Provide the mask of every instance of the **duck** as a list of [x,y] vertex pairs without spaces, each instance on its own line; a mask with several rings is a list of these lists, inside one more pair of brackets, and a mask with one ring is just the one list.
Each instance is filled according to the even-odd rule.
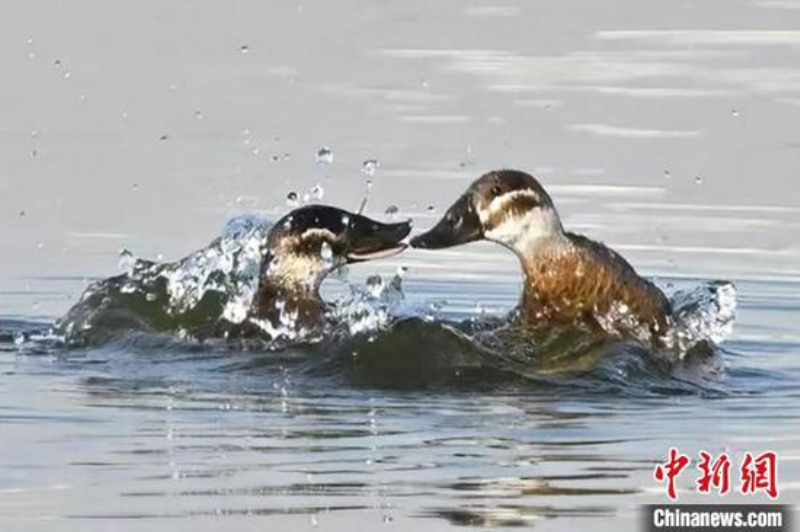
[[105,342],[127,332],[181,332],[196,338],[255,338],[273,340],[279,337],[295,337],[323,326],[327,304],[320,295],[320,285],[329,274],[345,265],[393,256],[408,248],[403,241],[411,232],[411,221],[383,223],[363,215],[328,205],[305,205],[289,212],[264,231],[257,232],[260,263],[257,286],[251,301],[243,315],[233,321],[224,311],[229,297],[225,292],[226,279],[212,279],[213,283],[224,288],[196,288],[201,294],[189,305],[176,304],[169,285],[171,279],[190,270],[192,263],[207,255],[227,254],[235,265],[239,257],[221,249],[220,238],[199,251],[177,262],[159,263],[138,259],[129,272],[95,282],[86,289],[80,299],[55,325],[55,332],[63,336],[68,345],[80,346]]
[[650,281],[640,276],[622,256],[602,243],[566,230],[550,196],[535,177],[520,170],[504,169],[486,173],[473,182],[431,229],[412,238],[409,244],[414,248],[433,250],[447,248],[481,240],[495,242],[513,252],[519,260],[524,277],[518,315],[524,327],[539,329],[560,325],[577,325],[599,332],[627,335],[660,342],[672,324],[672,307],[666,295]]
[[408,246],[402,242],[411,231],[411,222],[382,223],[360,214],[329,206],[311,205],[296,209],[277,221],[268,233],[263,250],[259,282],[248,321],[256,324],[269,334],[283,326],[306,328],[320,322],[327,306],[319,293],[322,282],[332,272],[346,265],[393,256],[403,252]]

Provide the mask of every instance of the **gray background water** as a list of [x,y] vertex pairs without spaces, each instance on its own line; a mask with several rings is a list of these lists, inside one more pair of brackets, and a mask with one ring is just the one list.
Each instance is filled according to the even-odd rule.
[[[738,282],[741,311],[726,360],[730,389],[745,392],[725,399],[594,400],[531,393],[407,394],[267,383],[205,371],[200,360],[162,370],[134,355],[107,356],[100,376],[57,359],[1,353],[0,520],[4,529],[85,529],[103,518],[140,517],[114,521],[114,529],[253,527],[345,529],[380,526],[442,528],[477,514],[476,522],[534,523],[542,529],[635,527],[637,505],[664,499],[650,477],[652,460],[664,458],[668,445],[738,452],[770,446],[783,454],[782,502],[798,502],[798,370],[800,310],[800,193],[800,2],[792,0],[449,2],[7,2],[0,6],[0,134],[0,315],[7,318],[52,320],[73,304],[88,279],[116,273],[120,247],[147,257],[177,258],[210,242],[230,216],[242,213],[281,214],[287,193],[323,184],[326,202],[356,209],[365,193],[364,159],[380,160],[366,212],[378,216],[391,204],[425,228],[471,180],[490,168],[516,167],[536,173],[551,192],[567,226],[613,245],[644,273],[674,280],[729,279]],[[509,309],[516,301],[518,273],[513,259],[496,247],[478,244],[434,254],[415,252],[355,269],[352,278],[409,266],[406,289],[411,300],[446,300],[448,311]],[[333,163],[319,166],[313,154],[324,145],[333,149]]]

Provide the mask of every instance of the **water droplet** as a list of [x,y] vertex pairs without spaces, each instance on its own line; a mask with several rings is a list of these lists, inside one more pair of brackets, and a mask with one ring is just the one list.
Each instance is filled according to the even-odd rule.
[[695,183],[698,184],[698,185],[703,183],[703,178],[700,176],[696,176],[695,179]]
[[134,192],[138,191],[139,187],[138,183],[133,183],[132,185],[132,189]]
[[157,295],[154,293],[147,293],[145,297],[146,301],[151,302],[153,302],[157,300]]
[[278,162],[280,160],[280,156],[278,155],[274,155],[270,157],[270,160],[273,162]]
[[27,41],[26,41],[29,46],[33,45],[35,41],[34,40],[33,38],[28,38]]
[[362,172],[366,175],[371,177],[374,176],[377,170],[380,166],[379,161],[375,159],[370,159],[362,162]]
[[310,191],[310,197],[315,200],[320,200],[323,198],[324,194],[324,189],[322,185],[318,184],[317,183]]
[[393,518],[391,516],[387,515],[383,515],[383,519],[382,517],[383,522],[388,524],[393,522]]
[[119,259],[118,266],[119,270],[128,273],[132,271],[136,261],[134,256],[132,252],[126,248],[122,248],[119,252]]
[[328,147],[322,147],[316,152],[315,160],[317,164],[328,164],[333,162],[333,154],[332,150]]
[[323,242],[321,248],[320,255],[323,261],[327,263],[331,262],[333,258],[333,252],[331,247],[328,242]]
[[435,206],[431,205],[430,204],[427,208],[427,211],[430,212],[434,212],[435,210]]
[[30,137],[34,139],[38,139],[39,135],[39,131],[35,129],[33,129],[30,133]]
[[665,179],[671,179],[672,175],[670,170],[664,170],[663,175]]
[[241,45],[239,50],[241,54],[248,54],[250,51],[249,46],[245,45]]
[[67,80],[71,78],[71,73],[69,71],[65,71],[63,74],[64,79]]
[[159,140],[163,140],[162,141],[170,139],[168,134],[162,134],[159,138]]
[[199,120],[202,120],[204,117],[204,115],[202,111],[200,110],[196,110],[194,113],[195,117]]
[[297,207],[299,204],[298,198],[298,194],[296,192],[292,191],[287,194],[287,205],[291,207]]
[[58,59],[54,61],[54,65],[57,67],[60,67],[62,64],[61,60]]
[[14,343],[17,347],[21,346],[25,343],[26,339],[25,335],[24,333],[20,331],[16,331],[14,334]]
[[737,109],[733,109],[731,112],[731,114],[735,119],[735,117],[739,117],[740,114],[738,110]]
[[253,147],[251,151],[253,155],[258,155],[260,152],[260,148],[256,147]]
[[178,90],[178,85],[176,84],[170,84],[168,88],[169,88],[170,91],[174,91],[173,92]]
[[312,527],[317,528],[319,525],[318,519],[316,515],[311,515],[310,519],[311,525]]
[[366,281],[366,285],[373,297],[379,297],[383,289],[383,278],[379,275],[370,275]]
[[393,219],[396,217],[399,212],[399,208],[395,205],[391,205],[385,210],[385,214],[392,218]]

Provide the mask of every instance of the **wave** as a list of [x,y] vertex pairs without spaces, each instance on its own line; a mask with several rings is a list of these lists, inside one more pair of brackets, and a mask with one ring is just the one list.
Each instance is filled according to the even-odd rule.
[[[404,298],[402,270],[390,277],[370,276],[364,285],[349,284],[350,290],[329,304],[322,327],[312,331],[285,330],[271,338],[212,335],[219,323],[242,324],[256,289],[262,257],[261,243],[270,225],[262,219],[247,217],[231,220],[222,236],[203,249],[175,263],[155,263],[123,255],[124,273],[90,286],[76,306],[54,324],[0,322],[0,349],[32,353],[74,349],[100,357],[120,352],[155,353],[173,360],[219,358],[219,371],[270,371],[278,364],[312,377],[337,378],[358,384],[386,386],[511,386],[517,384],[601,390],[605,393],[629,393],[640,384],[637,393],[715,393],[722,364],[715,355],[733,327],[736,308],[736,289],[730,282],[718,281],[702,283],[690,290],[673,292],[674,324],[661,345],[616,334],[604,334],[574,326],[531,331],[519,326],[515,312],[499,319],[477,315],[463,321],[446,321],[426,305],[409,305]],[[256,353],[256,357],[242,357],[235,354]]]

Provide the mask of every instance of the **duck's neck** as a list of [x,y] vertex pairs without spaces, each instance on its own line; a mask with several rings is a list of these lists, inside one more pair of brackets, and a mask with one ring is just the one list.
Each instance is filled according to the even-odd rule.
[[523,320],[527,322],[536,322],[546,319],[556,318],[559,313],[559,300],[562,287],[558,277],[564,273],[560,271],[562,261],[569,255],[572,249],[569,237],[564,231],[560,221],[554,211],[545,212],[537,211],[516,222],[517,232],[508,228],[501,238],[492,238],[509,249],[517,256],[524,276],[523,291],[521,295],[520,308]]
[[538,208],[527,212],[520,216],[506,221],[500,225],[486,232],[485,236],[489,240],[497,242],[511,250],[522,260],[535,254],[539,248],[548,243],[564,238],[564,231],[558,215],[553,208]]
[[251,316],[258,320],[266,320],[276,327],[292,322],[298,327],[311,327],[321,319],[324,309],[324,302],[319,294],[321,276],[312,265],[308,264],[303,268],[299,260],[294,259],[284,260],[276,260],[272,257],[267,257],[261,271],[258,289],[252,307]]

